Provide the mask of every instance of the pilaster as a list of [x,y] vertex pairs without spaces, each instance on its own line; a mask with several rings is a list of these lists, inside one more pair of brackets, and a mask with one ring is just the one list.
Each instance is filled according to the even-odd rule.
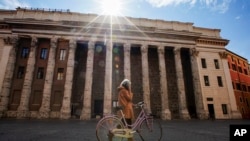
[[16,49],[18,42],[18,37],[16,36],[12,36],[4,38],[4,45],[9,47],[10,49],[8,56],[8,61],[6,67],[5,74],[3,79],[3,83],[0,95],[1,96],[0,105],[0,118],[6,116],[7,108],[8,108],[10,92],[11,88],[12,80],[14,73],[15,64],[16,60]]
[[76,41],[76,40],[71,39],[69,43],[69,53],[66,72],[66,78],[64,88],[64,94],[63,98],[62,105],[60,112],[60,118],[63,119],[69,119],[71,116],[71,98],[72,94],[73,78],[74,69],[75,59]]
[[160,85],[161,101],[162,109],[161,114],[161,118],[164,120],[171,119],[171,113],[169,109],[169,101],[168,97],[167,80],[166,70],[165,59],[165,50],[164,46],[159,46],[158,49],[159,64],[160,76]]
[[150,92],[149,75],[148,58],[148,45],[143,44],[141,47],[142,59],[142,77],[143,81],[142,79],[143,91],[143,99],[146,104],[146,109],[148,113],[152,113],[151,110],[150,96]]
[[94,57],[94,53],[95,43],[91,41],[89,41],[88,46],[88,51],[86,67],[86,71],[85,86],[84,91],[83,108],[81,114],[80,119],[85,120],[87,120],[91,118],[91,103],[92,91],[93,75],[93,69]]
[[178,89],[178,93],[179,109],[179,113],[181,118],[184,119],[190,119],[189,113],[188,113],[186,101],[185,89],[183,73],[181,58],[181,53],[180,55],[181,49],[180,47],[175,47],[174,50],[175,63],[176,71],[177,85]]
[[31,44],[28,61],[27,64],[26,70],[23,87],[21,95],[20,104],[17,110],[17,118],[25,118],[30,116],[29,109],[29,103],[31,92],[32,89],[31,89],[33,78],[34,71],[35,67],[36,57],[37,39],[36,37],[32,37]]
[[202,95],[201,84],[199,75],[198,62],[197,58],[199,54],[199,51],[196,50],[196,48],[192,48],[191,50],[190,48],[190,53],[192,73],[193,79],[194,88],[194,92],[196,108],[197,118],[202,119],[208,119],[209,114],[205,112]]
[[52,87],[54,73],[55,59],[56,50],[57,44],[57,38],[51,38],[50,47],[49,55],[48,60],[47,68],[46,72],[45,81],[43,92],[43,95],[42,102],[41,106],[39,110],[39,114],[38,118],[49,118],[50,114],[50,103]]

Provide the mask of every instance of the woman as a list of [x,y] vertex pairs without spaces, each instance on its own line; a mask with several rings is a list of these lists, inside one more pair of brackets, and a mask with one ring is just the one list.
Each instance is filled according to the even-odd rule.
[[[133,93],[131,91],[131,83],[128,79],[124,79],[121,83],[119,87],[118,88],[118,101],[119,105],[123,107],[123,110],[122,110],[125,117],[126,122],[131,125],[132,123],[132,119],[134,119],[133,105],[132,101],[133,97]],[[133,141],[133,138],[128,138],[128,141]]]
[[133,105],[132,101],[133,97],[133,93],[131,91],[131,83],[128,79],[124,79],[121,83],[119,87],[118,88],[118,101],[119,105],[123,107],[123,110],[122,110],[125,117],[126,121],[128,124],[132,124],[132,119],[134,119]]

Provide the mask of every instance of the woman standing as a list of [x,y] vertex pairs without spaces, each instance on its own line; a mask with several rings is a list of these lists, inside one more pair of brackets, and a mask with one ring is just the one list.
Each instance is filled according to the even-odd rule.
[[[134,119],[133,102],[132,104],[133,94],[131,91],[131,83],[128,79],[124,79],[121,83],[119,87],[118,88],[118,101],[119,105],[123,107],[123,110],[122,110],[125,117],[126,122],[131,125],[132,123],[132,119]],[[129,138],[128,141],[133,141],[133,139],[131,138]]]

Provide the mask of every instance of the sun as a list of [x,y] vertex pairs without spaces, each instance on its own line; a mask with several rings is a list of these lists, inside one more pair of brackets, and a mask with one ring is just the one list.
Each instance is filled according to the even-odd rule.
[[116,16],[121,15],[122,5],[122,4],[121,0],[102,0],[102,1],[101,5],[103,14],[106,15]]

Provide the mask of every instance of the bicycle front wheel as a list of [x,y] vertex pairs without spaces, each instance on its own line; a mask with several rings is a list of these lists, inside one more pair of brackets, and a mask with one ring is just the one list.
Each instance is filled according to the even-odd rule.
[[124,126],[120,119],[119,119],[115,117],[106,117],[108,118],[104,118],[98,122],[100,123],[97,124],[96,133],[96,134],[98,141],[125,141],[125,139],[121,137],[114,136],[111,132],[113,129],[124,129]]
[[160,141],[162,138],[162,129],[161,125],[159,121],[152,118],[147,118],[149,119],[145,119],[141,124],[139,129],[138,130],[139,135],[142,141]]

